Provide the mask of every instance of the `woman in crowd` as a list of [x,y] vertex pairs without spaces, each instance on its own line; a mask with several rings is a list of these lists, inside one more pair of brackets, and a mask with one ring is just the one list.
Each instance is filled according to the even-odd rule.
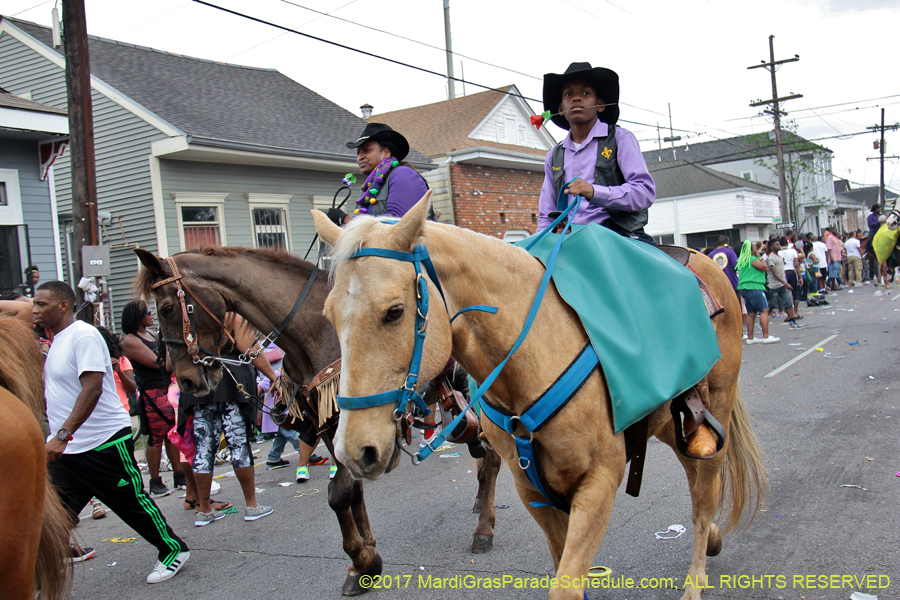
[[170,493],[159,474],[163,445],[174,472],[174,486],[182,490],[185,485],[184,476],[179,465],[179,454],[177,449],[167,438],[168,431],[177,424],[175,412],[168,400],[168,388],[172,377],[166,369],[162,345],[157,334],[149,329],[154,323],[153,312],[144,301],[132,301],[124,307],[122,315],[122,330],[126,334],[123,342],[124,354],[132,364],[133,372],[138,381],[139,399],[143,421],[148,437],[145,451],[151,477],[149,485],[150,496],[161,497]]

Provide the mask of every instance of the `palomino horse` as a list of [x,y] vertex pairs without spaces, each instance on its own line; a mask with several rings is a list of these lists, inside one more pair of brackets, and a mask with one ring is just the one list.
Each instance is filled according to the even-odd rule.
[[[281,250],[234,248],[209,248],[179,254],[172,258],[182,276],[181,285],[190,292],[183,297],[193,310],[191,317],[200,348],[218,352],[225,340],[221,322],[228,311],[238,313],[261,332],[273,331],[282,319],[291,312],[292,306],[312,275],[314,265]],[[278,345],[285,351],[284,370],[297,385],[308,385],[316,375],[340,358],[340,346],[333,328],[323,315],[323,306],[330,287],[325,273],[318,273],[300,309],[278,339]],[[353,562],[343,587],[344,595],[357,595],[369,590],[358,583],[361,576],[380,574],[382,561],[376,550],[365,505],[362,482],[354,479],[340,461],[335,461],[339,468],[328,489],[329,504],[336,514],[341,528],[344,549]],[[135,250],[144,266],[135,283],[138,292],[155,298],[162,338],[181,340],[185,323],[175,283],[152,286],[173,276],[168,263],[146,251]],[[478,525],[473,535],[473,552],[486,552],[492,544],[495,513],[493,497],[500,461],[496,453],[488,449],[487,456],[479,461],[478,475],[479,485],[475,511],[480,513]],[[200,396],[214,389],[222,375],[221,367],[197,363],[185,351],[185,346],[169,344],[170,353],[180,388]],[[333,429],[321,435],[333,457]],[[199,301],[211,314],[198,306]]]
[[7,317],[0,317],[0,481],[4,482],[0,487],[0,598],[12,600],[34,600],[36,590],[39,598],[56,600],[68,594],[71,566],[66,561],[69,555],[69,522],[55,490],[47,478],[44,438],[39,423],[44,417],[43,362],[32,331],[23,322]]
[[[438,373],[450,355],[479,382],[507,355],[523,326],[545,267],[523,249],[464,229],[425,221],[428,195],[393,226],[371,218],[358,218],[342,229],[331,223],[323,213],[313,211],[318,233],[325,242],[334,246],[334,284],[324,311],[337,330],[343,357],[339,396],[357,398],[399,389],[407,380],[417,333],[419,280],[410,263],[378,256],[350,259],[359,248],[383,249],[396,257],[424,244],[439,277],[449,313],[444,310],[436,284],[425,276],[431,308],[427,316],[418,382],[426,382]],[[520,468],[514,438],[483,418],[484,434],[512,470],[519,496],[545,533],[559,581],[574,584],[549,590],[550,599],[582,599],[582,586],[609,521],[616,490],[626,469],[626,445],[623,434],[615,434],[603,374],[596,370],[567,404],[532,435],[540,449],[539,464],[550,489],[570,502],[570,514],[545,506],[531,506],[545,501]],[[732,287],[713,262],[702,255],[694,255],[691,262],[726,311],[715,318],[722,357],[709,374],[709,410],[727,431],[726,448],[710,460],[694,460],[679,456],[688,477],[693,508],[694,548],[684,598],[697,600],[706,582],[706,556],[720,552],[722,534],[738,524],[751,496],[755,495],[754,514],[766,485],[758,446],[737,386],[741,359],[741,311]],[[528,336],[490,388],[488,400],[511,415],[522,415],[573,360],[590,340],[575,313],[550,285]],[[393,404],[343,411],[334,446],[338,457],[357,477],[377,479],[399,460]],[[651,414],[648,431],[675,449],[672,419],[668,403]],[[498,305],[498,313],[468,312],[451,324],[449,315],[472,305]],[[722,531],[712,521],[724,501],[726,487],[729,499]]]

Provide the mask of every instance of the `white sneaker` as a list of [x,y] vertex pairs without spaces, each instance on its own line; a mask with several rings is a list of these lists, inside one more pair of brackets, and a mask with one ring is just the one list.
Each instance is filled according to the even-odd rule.
[[158,583],[172,578],[179,571],[190,556],[190,551],[184,551],[179,553],[172,563],[168,567],[158,560],[156,565],[148,576],[146,580],[148,584]]
[[769,335],[771,336],[761,339],[762,343],[766,344],[779,342],[780,338],[773,336]]
[[748,345],[760,343],[764,340],[758,338],[753,338],[751,339],[746,339],[747,346]]
[[748,338],[748,334],[746,333],[744,333],[742,337],[743,340],[747,340]]

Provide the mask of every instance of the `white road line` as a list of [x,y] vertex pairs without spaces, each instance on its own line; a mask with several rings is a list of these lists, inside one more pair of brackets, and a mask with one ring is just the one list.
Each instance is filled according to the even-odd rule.
[[769,378],[774,376],[816,350],[816,348],[821,347],[838,336],[838,334],[834,334],[814,345],[806,351],[795,357],[791,360],[767,374],[764,378]]

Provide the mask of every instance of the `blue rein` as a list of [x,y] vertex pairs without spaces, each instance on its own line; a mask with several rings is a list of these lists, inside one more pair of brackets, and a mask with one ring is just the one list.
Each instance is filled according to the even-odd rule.
[[[348,258],[375,257],[387,258],[413,263],[416,271],[417,299],[416,332],[415,343],[408,376],[403,387],[396,390],[373,395],[356,397],[336,396],[339,409],[359,409],[395,403],[394,417],[398,419],[410,401],[415,405],[419,416],[428,416],[431,412],[416,389],[427,325],[428,305],[427,283],[422,272],[422,268],[440,291],[446,308],[446,301],[430,256],[424,246],[417,246],[412,253],[376,248],[361,248]],[[506,357],[494,369],[476,390],[467,406],[450,424],[442,426],[441,430],[425,447],[420,449],[413,457],[415,464],[424,460],[443,444],[472,406],[478,403],[527,336],[533,323],[551,278],[552,272],[567,230],[581,202],[581,196],[575,196],[573,201],[566,207],[550,226],[535,237],[529,248],[571,215],[557,241],[546,265],[546,269],[526,320],[518,337]],[[539,491],[547,498],[539,478],[531,447],[534,431],[562,405],[548,411],[538,407],[537,403],[522,417],[507,418],[507,426],[502,425],[493,417],[501,414],[494,410],[484,413],[502,428],[512,434],[517,419],[532,433],[531,439],[517,438],[517,447],[520,453],[520,465]],[[475,310],[496,313],[497,307],[475,305],[460,310],[452,317],[451,321],[464,312]],[[558,206],[566,204],[565,196],[561,190],[557,202]],[[534,422],[526,417],[533,414],[543,416]]]

